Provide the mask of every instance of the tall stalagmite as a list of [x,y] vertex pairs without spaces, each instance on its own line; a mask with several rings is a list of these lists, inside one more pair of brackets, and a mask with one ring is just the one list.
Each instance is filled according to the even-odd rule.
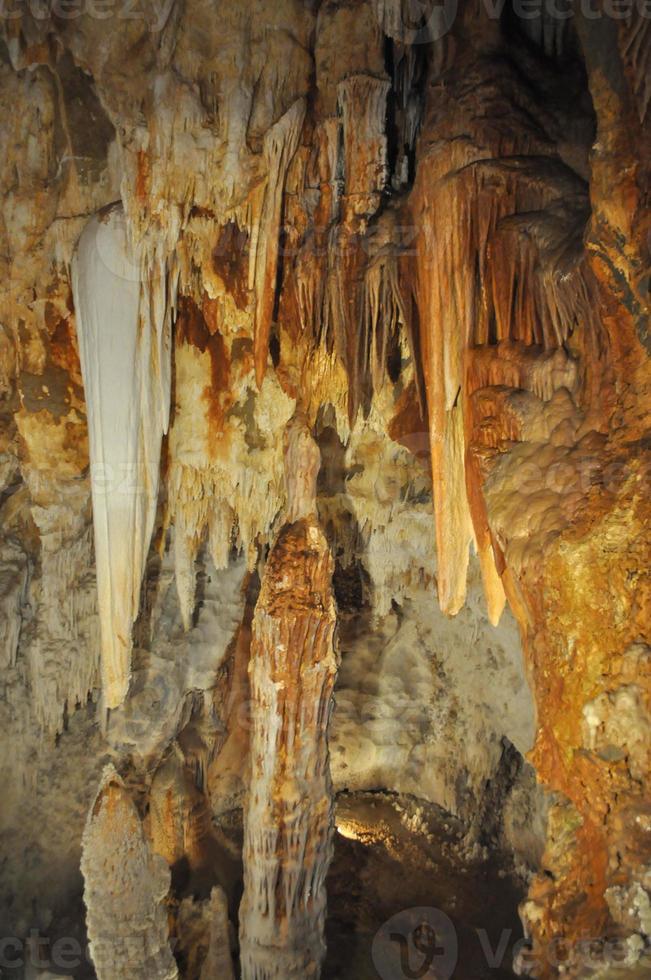
[[288,426],[286,442],[288,521],[282,528],[267,561],[253,623],[250,667],[252,732],[250,785],[245,817],[244,869],[245,890],[240,913],[242,975],[247,980],[301,980],[318,977],[325,950],[324,933],[326,904],[325,879],[332,853],[333,805],[329,768],[327,737],[337,665],[334,643],[336,616],[331,584],[333,560],[315,514],[315,490],[320,454],[306,427],[297,419]]
[[[174,975],[164,918],[169,908],[180,975],[190,980],[228,963],[241,879],[217,839],[233,813],[246,811],[246,891],[240,919],[244,978],[317,976],[321,962],[331,824],[327,737],[335,671],[335,584],[344,657],[332,730],[334,788],[411,792],[481,829],[487,808],[504,815],[498,830],[521,870],[514,825],[533,837],[521,917],[528,944],[517,965],[546,980],[558,972],[546,955],[558,938],[569,946],[564,975],[583,980],[580,941],[585,935],[617,937],[635,980],[651,953],[651,876],[649,497],[651,382],[650,336],[651,32],[643,4],[597,0],[569,5],[563,20],[513,0],[441,4],[407,0],[143,0],[129,16],[85,4],[65,17],[58,3],[18,4],[0,23],[0,512],[0,664],[0,778],[8,784],[0,815],[0,936],[24,936],[34,921],[53,932],[80,901],[79,865],[84,820],[107,757],[124,778],[108,775],[87,824],[83,861],[91,939],[100,977]],[[173,874],[154,863],[139,825]]]

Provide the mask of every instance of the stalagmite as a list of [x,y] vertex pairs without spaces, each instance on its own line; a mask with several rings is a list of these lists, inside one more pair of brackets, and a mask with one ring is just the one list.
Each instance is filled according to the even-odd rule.
[[200,980],[234,980],[235,976],[230,951],[229,934],[228,906],[223,890],[218,887],[213,887],[211,894],[209,908],[210,919],[208,951],[202,969]]
[[286,523],[293,523],[303,518],[308,518],[316,512],[316,499],[317,479],[321,461],[320,452],[308,429],[306,419],[298,412],[288,423],[284,436],[285,467],[287,491],[287,508],[285,516]]
[[337,665],[334,643],[336,616],[331,584],[332,562],[328,546],[316,519],[314,492],[319,453],[308,432],[297,419],[288,427],[286,464],[289,520],[282,528],[268,559],[254,618],[250,667],[252,714],[250,787],[245,813],[244,874],[245,889],[240,914],[241,959],[243,980],[305,980],[318,977],[325,950],[323,937],[326,906],[325,879],[332,853],[333,808],[329,769],[327,737]]
[[141,581],[150,544],[157,503],[161,439],[168,426],[170,395],[170,318],[165,303],[164,265],[156,259],[152,272],[139,253],[131,249],[122,209],[115,207],[93,218],[82,233],[73,262],[73,286],[80,354],[88,416],[96,560],[101,635],[103,696],[105,708],[116,708],[125,698],[130,678],[131,632],[138,611]]
[[[467,839],[441,852],[465,873],[471,842],[508,871],[491,904],[514,938],[518,900],[539,980],[584,980],[578,948],[585,935],[622,939],[635,979],[651,954],[651,672],[649,580],[651,368],[649,322],[651,23],[642,0],[626,0],[630,16],[602,16],[610,2],[568,5],[567,18],[511,0],[219,0],[151,0],[137,17],[64,17],[54,3],[22,4],[0,23],[0,529],[0,780],[0,935],[86,936],[79,874],[83,836],[88,927],[99,980],[183,976],[183,980],[360,979],[370,968],[392,906],[448,909],[461,940],[475,922],[458,889],[413,866],[419,836],[430,835],[429,805],[445,807]],[[478,943],[459,942],[458,976],[482,972]],[[383,848],[395,866],[395,884],[372,872]],[[497,933],[486,937],[509,974],[511,951]],[[568,940],[568,961],[552,967],[555,940]],[[343,840],[331,838],[333,805]],[[389,805],[380,793],[415,796]]]
[[264,154],[268,169],[268,178],[255,249],[252,249],[254,283],[256,299],[255,330],[255,369],[258,386],[262,384],[266,370],[270,332],[276,298],[276,283],[284,190],[287,172],[298,146],[306,110],[305,99],[299,99],[291,107],[266,134],[264,140]]
[[170,886],[170,874],[164,859],[151,851],[135,806],[123,782],[110,765],[104,772],[98,793],[89,813],[83,839],[82,870],[85,882],[85,899],[90,952],[99,980],[177,980],[178,971],[168,943],[167,910],[164,903]]
[[214,886],[208,899],[198,900],[192,897],[187,897],[180,903],[177,920],[178,945],[176,949],[183,964],[183,977],[187,980],[235,980],[231,951],[231,929],[228,916],[228,900],[221,886]]

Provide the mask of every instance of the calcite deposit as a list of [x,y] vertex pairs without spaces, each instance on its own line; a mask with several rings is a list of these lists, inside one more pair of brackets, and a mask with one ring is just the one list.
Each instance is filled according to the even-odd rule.
[[286,519],[269,554],[253,619],[249,669],[251,701],[250,775],[245,813],[244,864],[244,892],[240,913],[242,976],[257,980],[290,977],[318,977],[325,950],[323,939],[326,904],[325,878],[332,854],[333,806],[327,740],[337,663],[334,635],[336,616],[332,584],[332,560],[326,539],[316,517],[316,480],[320,459],[319,449],[299,420],[293,420],[287,433],[286,476],[288,501]]
[[[500,921],[514,920],[517,893],[522,936],[510,939],[504,976],[645,977],[651,970],[650,339],[651,13],[642,2],[414,2],[410,0],[113,0],[5,4],[0,12],[0,739],[0,967],[30,977],[329,978],[328,936],[359,934],[359,955],[343,970],[388,970],[374,959],[368,921],[328,916],[349,851],[336,852],[337,798],[392,793],[401,813],[432,805],[459,828],[459,882],[486,860],[514,877]],[[440,899],[413,891],[396,851],[395,892],[385,906],[400,911]],[[372,907],[362,879],[352,863],[356,909]],[[351,839],[370,849],[381,838],[356,825]],[[71,942],[79,955],[63,962],[57,940]],[[482,922],[456,923],[464,943]]]
[[82,870],[84,876],[90,953],[99,977],[137,977],[176,980],[178,973],[168,942],[165,902],[170,882],[170,872],[163,859],[152,854],[134,804],[116,772],[109,767],[103,775],[98,795],[91,808],[83,839]]

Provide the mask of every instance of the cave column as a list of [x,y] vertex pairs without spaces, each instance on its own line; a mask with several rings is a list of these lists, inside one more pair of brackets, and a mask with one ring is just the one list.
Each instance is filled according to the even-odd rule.
[[336,618],[332,587],[333,562],[316,514],[316,481],[321,455],[303,420],[297,416],[289,423],[285,439],[285,461],[288,503],[286,520],[268,557],[254,618],[249,671],[251,691],[251,768],[249,794],[245,812],[244,855],[244,893],[240,915],[241,962],[243,980],[318,978],[325,951],[324,932],[326,908],[325,880],[332,854],[333,804],[327,737],[337,665],[334,638]]

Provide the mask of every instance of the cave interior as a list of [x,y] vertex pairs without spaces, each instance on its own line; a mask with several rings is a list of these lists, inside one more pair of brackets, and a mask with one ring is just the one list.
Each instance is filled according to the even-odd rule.
[[651,976],[650,334],[651,7],[640,0],[72,0],[7,0],[0,13],[0,951],[0,976],[28,980],[451,980],[553,979],[642,980]]

